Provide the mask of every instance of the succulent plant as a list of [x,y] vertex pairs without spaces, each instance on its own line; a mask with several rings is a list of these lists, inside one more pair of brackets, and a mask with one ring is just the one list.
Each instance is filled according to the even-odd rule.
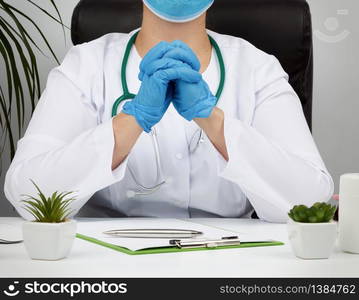
[[324,202],[317,202],[310,207],[308,207],[305,205],[296,205],[290,210],[288,214],[291,219],[297,222],[308,223],[318,223],[329,222],[332,220],[337,208],[336,206],[333,206]]
[[71,201],[75,200],[74,197],[65,199],[74,192],[66,192],[58,193],[57,191],[53,193],[50,197],[46,197],[32,179],[31,181],[35,186],[38,192],[38,199],[30,195],[23,195],[27,197],[27,198],[21,201],[25,203],[24,208],[26,210],[35,217],[35,221],[38,222],[56,223],[65,222],[67,218],[71,212],[68,207]]

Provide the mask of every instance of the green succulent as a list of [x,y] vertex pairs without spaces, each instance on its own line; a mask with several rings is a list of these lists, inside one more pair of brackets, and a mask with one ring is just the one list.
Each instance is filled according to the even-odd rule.
[[50,197],[46,197],[35,183],[35,182],[31,180],[38,192],[38,199],[30,195],[22,195],[28,198],[20,201],[27,203],[22,207],[35,217],[35,222],[39,222],[56,223],[65,222],[70,213],[69,205],[71,201],[75,200],[74,197],[65,199],[74,192],[66,192],[58,193],[57,191],[53,193]]
[[331,205],[324,202],[317,202],[310,207],[308,207],[305,205],[296,205],[290,210],[288,214],[291,219],[297,222],[308,223],[317,223],[330,222],[333,218],[337,208]]

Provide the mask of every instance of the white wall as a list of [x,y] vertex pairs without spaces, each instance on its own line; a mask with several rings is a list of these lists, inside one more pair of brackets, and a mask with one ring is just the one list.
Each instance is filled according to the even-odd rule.
[[[314,82],[313,115],[313,134],[324,160],[336,183],[336,191],[338,191],[339,176],[344,173],[351,172],[359,172],[359,137],[358,133],[359,125],[359,83],[359,0],[308,0],[312,12],[314,36]],[[336,36],[338,42],[329,42]],[[326,33],[327,37],[321,35]]]
[[[359,172],[359,137],[358,133],[359,123],[359,103],[358,99],[359,87],[357,81],[359,77],[359,0],[308,0],[312,11],[314,38],[314,87],[313,110],[313,135],[324,160],[336,183],[336,193],[338,189],[339,175],[347,172]],[[23,0],[12,0],[15,6],[26,10],[44,31],[49,38],[59,57],[61,59],[71,45],[69,33],[67,29],[67,44],[65,45],[60,27],[38,11],[30,6]],[[57,1],[65,23],[70,27],[70,22],[72,11],[78,0],[67,0],[65,1]],[[40,67],[42,87],[44,87],[49,70],[55,66],[54,61],[38,54]],[[1,187],[0,194],[0,216],[16,215],[5,198]],[[49,0],[36,0],[39,4],[50,9]],[[5,169],[0,179],[0,186],[3,187]],[[2,157],[4,169],[8,164],[7,160]]]

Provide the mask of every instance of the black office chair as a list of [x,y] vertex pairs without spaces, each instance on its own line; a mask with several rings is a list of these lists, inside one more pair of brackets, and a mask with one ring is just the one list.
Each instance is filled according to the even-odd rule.
[[[276,56],[289,76],[290,83],[300,98],[305,116],[310,129],[311,127],[313,67],[311,18],[309,6],[305,0],[217,0],[208,12],[207,28],[220,33],[241,37],[245,39],[264,51]],[[142,0],[81,0],[75,8],[72,18],[71,34],[73,43],[77,44],[90,41],[110,32],[129,32],[141,26],[142,6]],[[257,217],[255,213],[251,217]]]
[[[311,16],[309,6],[305,0],[217,0],[208,12],[207,27],[214,31],[244,38],[262,50],[276,56],[289,76],[290,83],[300,98],[305,116],[308,124],[311,129],[313,68]],[[77,44],[89,41],[111,32],[129,32],[136,28],[141,26],[142,6],[142,0],[81,0],[75,8],[72,18],[71,34],[73,43]]]

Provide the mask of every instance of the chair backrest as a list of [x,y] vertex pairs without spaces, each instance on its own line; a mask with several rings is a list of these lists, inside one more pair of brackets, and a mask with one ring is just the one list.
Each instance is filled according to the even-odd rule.
[[[290,78],[290,83],[300,98],[305,116],[308,124],[311,129],[313,72],[312,39],[311,17],[309,6],[305,0],[217,0],[208,12],[207,28],[217,32],[240,37],[245,39],[264,51],[277,57]],[[71,34],[73,43],[77,44],[89,41],[111,32],[129,32],[134,29],[141,26],[142,6],[142,0],[81,0],[75,8],[72,18]]]

